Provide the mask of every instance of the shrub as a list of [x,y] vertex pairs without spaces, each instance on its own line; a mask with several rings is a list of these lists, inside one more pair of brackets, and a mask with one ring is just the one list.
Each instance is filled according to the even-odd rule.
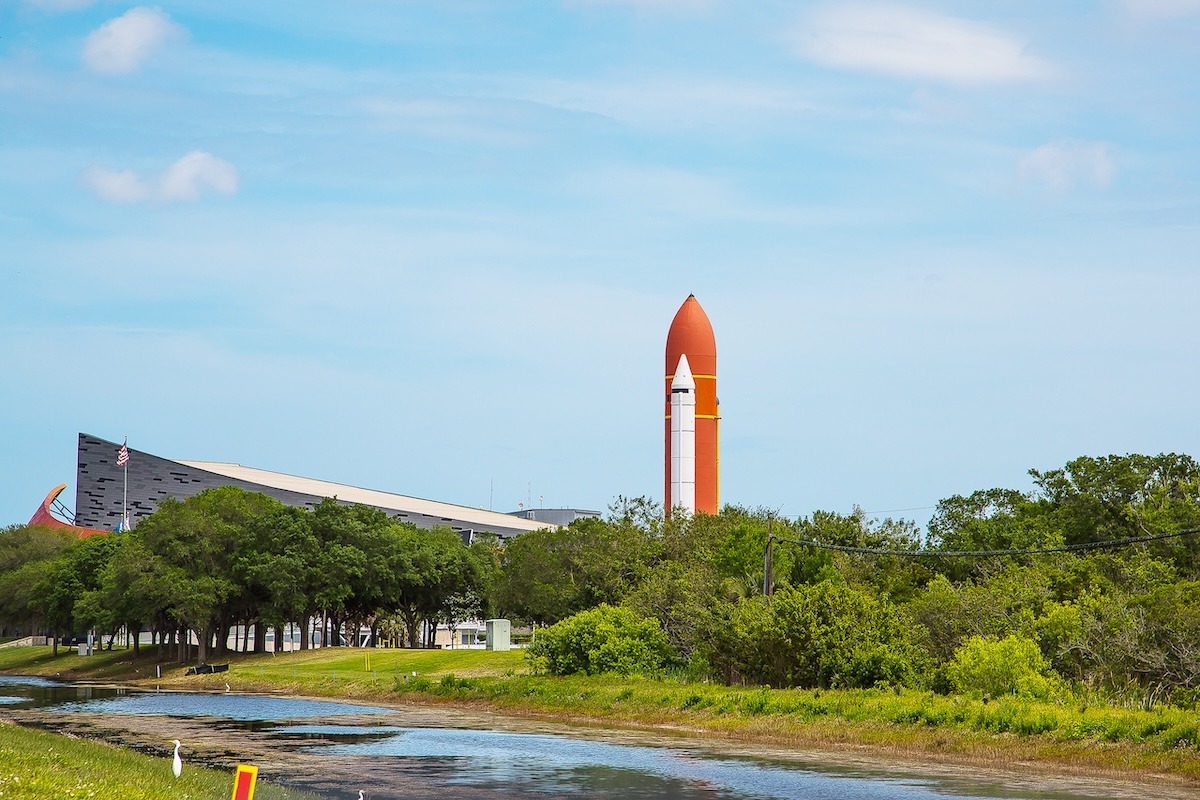
[[911,683],[927,657],[911,643],[895,607],[888,601],[843,584],[826,581],[819,584],[779,590],[769,601],[760,597],[743,601],[734,612],[719,655],[727,660],[726,667],[758,683],[779,687],[839,687],[856,688]]
[[949,680],[956,689],[965,693],[995,697],[1014,695],[1027,698],[1047,698],[1057,690],[1056,682],[1049,676],[1050,668],[1037,643],[1030,639],[1012,635],[1000,640],[981,637],[972,637],[956,651],[946,670]]
[[536,671],[557,675],[584,674],[593,675],[607,673],[657,675],[677,660],[658,621],[639,617],[628,609],[603,604],[594,609],[578,613],[538,633],[536,640],[527,651]]

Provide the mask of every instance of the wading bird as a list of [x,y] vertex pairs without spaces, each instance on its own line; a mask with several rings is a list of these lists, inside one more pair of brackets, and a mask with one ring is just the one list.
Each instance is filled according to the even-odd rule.
[[173,744],[175,745],[172,766],[172,770],[175,777],[178,778],[181,776],[182,768],[182,761],[180,755],[180,750],[181,742],[178,740],[173,740]]

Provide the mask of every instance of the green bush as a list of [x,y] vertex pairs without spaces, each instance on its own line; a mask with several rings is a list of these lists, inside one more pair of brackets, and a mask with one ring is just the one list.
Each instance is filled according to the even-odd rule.
[[723,641],[717,654],[732,677],[738,674],[757,683],[778,687],[831,687],[854,688],[914,683],[928,656],[911,642],[895,606],[885,599],[840,583],[825,581],[816,585],[782,589],[769,599],[760,597],[742,601],[734,611],[728,629],[719,633]]
[[946,667],[947,676],[957,690],[968,694],[996,697],[1015,695],[1020,697],[1046,699],[1058,689],[1057,682],[1051,676],[1049,666],[1036,641],[1011,634],[1002,640],[973,636],[955,652],[953,660]]
[[658,675],[677,660],[658,621],[639,617],[628,609],[604,605],[573,615],[538,633],[536,640],[527,651],[535,671],[558,675],[583,674],[593,675],[606,673]]

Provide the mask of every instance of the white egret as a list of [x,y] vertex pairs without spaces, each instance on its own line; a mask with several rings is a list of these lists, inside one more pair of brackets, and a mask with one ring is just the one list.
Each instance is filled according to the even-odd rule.
[[365,800],[364,794],[362,790],[360,789],[358,793],[358,800]]
[[174,752],[172,764],[172,770],[175,778],[179,778],[181,776],[182,768],[182,761],[180,755],[181,742],[178,740],[173,740],[174,748]]

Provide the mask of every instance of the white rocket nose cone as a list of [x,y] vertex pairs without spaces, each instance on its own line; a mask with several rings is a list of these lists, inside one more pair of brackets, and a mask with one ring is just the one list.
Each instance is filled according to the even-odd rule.
[[671,386],[673,393],[677,391],[695,391],[695,381],[688,362],[686,355],[681,355],[680,360],[675,371]]

